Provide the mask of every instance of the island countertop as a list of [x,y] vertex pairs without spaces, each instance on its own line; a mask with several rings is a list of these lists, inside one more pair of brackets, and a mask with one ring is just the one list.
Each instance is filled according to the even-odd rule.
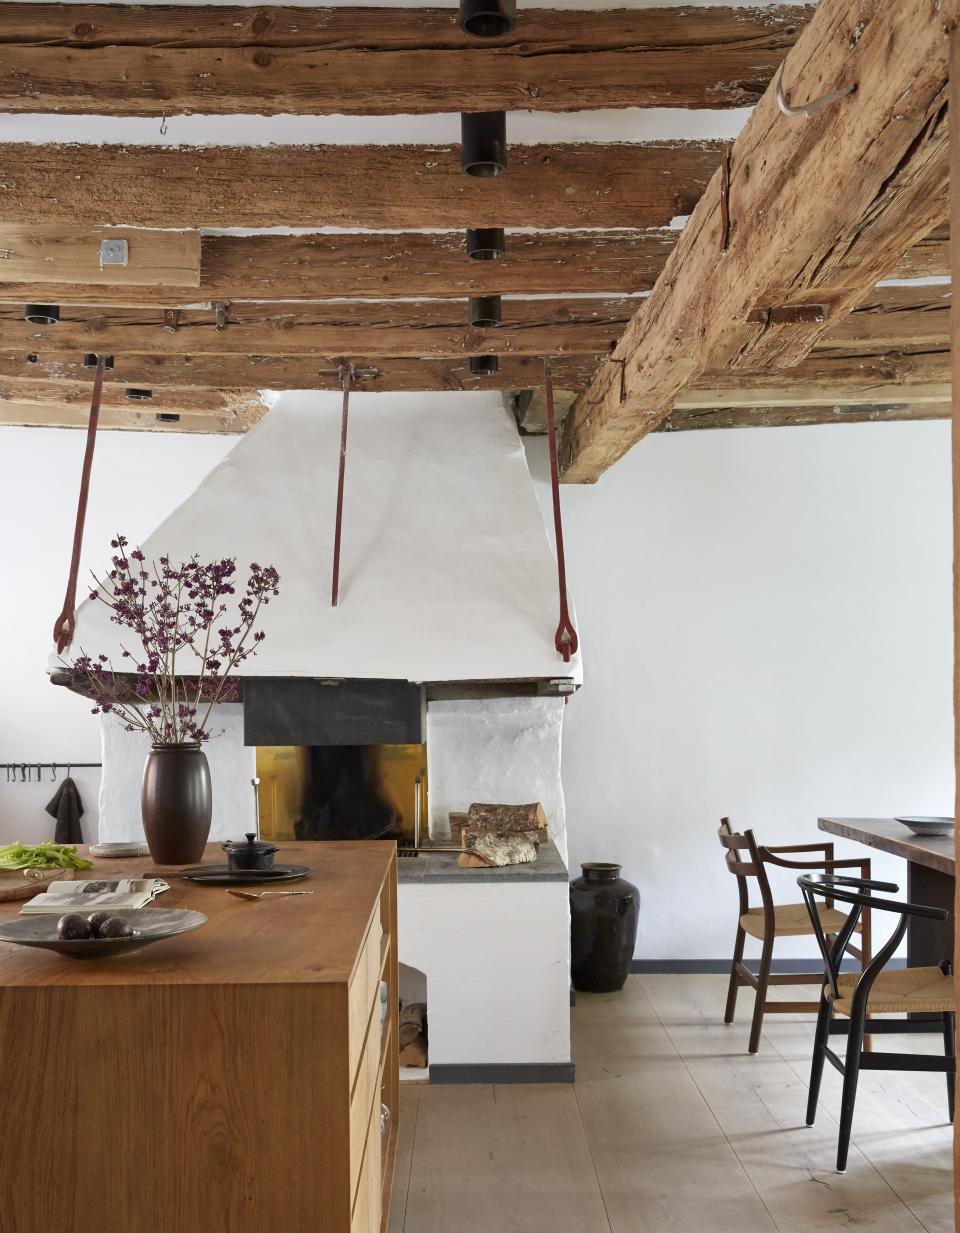
[[[171,885],[154,903],[165,908],[188,908],[205,913],[209,922],[193,932],[159,942],[120,958],[73,962],[53,953],[0,942],[0,988],[51,985],[291,984],[349,981],[371,919],[371,913],[392,865],[396,844],[376,841],[332,841],[320,843],[282,844],[276,856],[277,863],[310,866],[310,877],[270,889],[310,890],[312,894],[269,898],[256,902],[229,895],[225,888],[201,885],[182,879],[179,868],[156,866],[149,856],[123,859],[94,858],[93,869],[73,871],[74,878],[133,878],[156,874]],[[218,844],[209,844],[203,864],[225,864],[227,858]],[[16,919],[23,901],[0,904],[0,920]]]

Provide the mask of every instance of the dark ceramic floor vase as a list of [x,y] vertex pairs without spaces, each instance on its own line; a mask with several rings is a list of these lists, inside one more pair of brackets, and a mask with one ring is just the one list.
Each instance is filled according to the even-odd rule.
[[621,866],[613,863],[591,862],[581,864],[582,876],[572,881],[570,887],[571,927],[571,975],[574,989],[585,992],[612,992],[622,989],[628,975],[636,941],[640,899],[638,889],[620,876]]
[[202,859],[209,834],[212,814],[212,788],[207,758],[199,744],[153,745],[145,764],[141,796],[141,807],[145,835],[153,860],[162,865],[195,864]]

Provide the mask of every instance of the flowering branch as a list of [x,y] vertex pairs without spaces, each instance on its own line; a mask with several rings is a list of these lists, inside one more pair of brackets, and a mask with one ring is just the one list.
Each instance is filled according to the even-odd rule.
[[[132,631],[141,648],[132,650],[121,644],[121,658],[131,661],[128,672],[118,673],[106,655],[81,654],[73,662],[61,661],[76,683],[82,683],[95,701],[94,713],[117,714],[128,731],[145,731],[156,745],[204,742],[213,735],[207,726],[214,705],[238,697],[237,679],[230,674],[258,648],[266,633],[254,629],[262,605],[278,594],[279,575],[274,567],[252,564],[243,594],[237,599],[235,625],[227,621],[228,597],[236,594],[234,558],[202,564],[196,555],[175,566],[166,555],[151,563],[149,571],[140,548],[127,552],[127,540],[120,534],[110,544],[116,551],[105,579],[94,576],[89,598],[104,603],[111,611],[111,622]],[[188,676],[177,675],[177,656],[192,651],[200,668]]]

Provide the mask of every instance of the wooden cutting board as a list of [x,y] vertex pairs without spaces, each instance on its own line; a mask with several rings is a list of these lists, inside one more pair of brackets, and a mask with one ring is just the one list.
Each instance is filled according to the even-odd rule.
[[70,869],[54,868],[49,869],[15,870],[0,870],[0,902],[5,902],[29,899],[43,890],[48,883],[57,879],[73,879],[74,871]]

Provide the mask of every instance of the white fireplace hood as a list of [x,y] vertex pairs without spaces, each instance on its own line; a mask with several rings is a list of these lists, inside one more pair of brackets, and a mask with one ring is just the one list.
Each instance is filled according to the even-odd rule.
[[[141,545],[148,559],[169,555],[172,559],[236,557],[241,578],[250,562],[275,565],[281,575],[280,593],[262,613],[266,638],[241,671],[255,677],[404,679],[419,682],[581,681],[579,655],[567,665],[553,646],[559,611],[556,564],[515,424],[496,393],[356,394],[351,398],[343,522],[339,607],[331,607],[331,579],[340,430],[340,394],[297,392],[278,395],[267,415]],[[104,651],[119,665],[120,633],[102,604],[86,599],[79,608],[72,653]]]

